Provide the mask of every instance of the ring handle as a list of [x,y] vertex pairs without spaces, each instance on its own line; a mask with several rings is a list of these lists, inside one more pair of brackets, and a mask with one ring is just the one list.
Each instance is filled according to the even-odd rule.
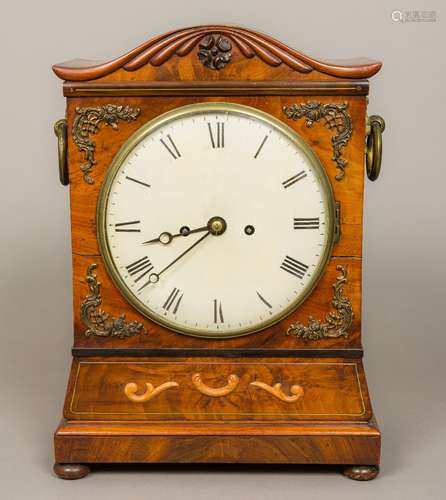
[[195,373],[192,377],[192,381],[195,387],[203,394],[213,397],[220,397],[225,396],[229,394],[234,391],[237,386],[239,382],[239,377],[234,374],[229,375],[227,384],[221,387],[215,388],[210,387],[203,383],[200,373]]
[[67,123],[66,119],[59,119],[54,125],[54,132],[57,137],[58,141],[58,155],[59,173],[59,177],[61,184],[65,186],[69,184],[68,170],[67,165]]
[[385,122],[383,118],[378,115],[373,115],[368,118],[368,131],[366,141],[366,170],[369,180],[375,181],[379,176],[381,168],[382,154],[382,134],[385,129]]

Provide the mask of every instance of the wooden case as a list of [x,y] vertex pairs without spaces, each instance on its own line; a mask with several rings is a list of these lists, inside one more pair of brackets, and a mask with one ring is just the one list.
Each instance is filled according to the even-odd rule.
[[[367,60],[334,64],[314,60],[265,35],[247,29],[221,26],[204,26],[175,31],[153,38],[120,58],[107,62],[74,61],[53,66],[54,73],[65,81],[63,87],[67,102],[67,163],[60,161],[70,186],[73,267],[74,332],[73,361],[62,422],[55,434],[57,471],[59,477],[80,477],[88,471],[85,464],[100,462],[254,462],[347,464],[346,474],[357,479],[369,479],[378,473],[380,435],[373,418],[362,362],[361,321],[362,214],[368,78],[380,70],[381,63]],[[147,121],[167,111],[186,104],[223,101],[244,104],[268,113],[292,127],[315,150],[327,173],[338,205],[339,237],[322,278],[304,304],[280,322],[260,332],[237,338],[221,340],[186,337],[150,321],[129,305],[108,276],[99,251],[96,230],[96,205],[101,185],[111,161],[124,142]],[[212,391],[231,386],[237,386],[227,394],[212,395]],[[158,391],[165,383],[176,384]],[[210,394],[199,389],[210,388]]]

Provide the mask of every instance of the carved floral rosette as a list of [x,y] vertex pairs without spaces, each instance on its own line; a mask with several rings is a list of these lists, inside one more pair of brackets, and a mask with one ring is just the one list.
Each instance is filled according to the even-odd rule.
[[199,46],[198,57],[203,64],[205,66],[211,69],[219,70],[220,69],[230,62],[232,55],[231,51],[232,47],[230,40],[222,35],[215,34],[213,35],[209,35],[205,37],[200,41]]

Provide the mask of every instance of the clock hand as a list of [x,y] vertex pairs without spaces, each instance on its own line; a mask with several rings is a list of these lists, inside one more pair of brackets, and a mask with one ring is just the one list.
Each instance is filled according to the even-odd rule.
[[147,244],[156,243],[156,242],[161,243],[165,245],[169,244],[175,238],[181,236],[188,236],[188,235],[209,230],[208,225],[191,230],[183,230],[176,234],[172,234],[168,232],[163,232],[156,238],[146,241],[142,243],[143,245]]
[[144,288],[150,284],[157,283],[161,274],[162,274],[179,260],[189,252],[207,237],[212,233],[209,230],[206,234],[201,237],[171,262],[166,266],[158,273],[151,273],[148,278],[148,280],[143,286],[138,289],[139,292]]
[[148,281],[142,286],[137,290],[140,291],[150,284],[154,284],[158,282],[161,274],[162,274],[189,252],[201,242],[211,234],[215,236],[219,236],[225,232],[227,226],[225,220],[220,217],[212,217],[208,222],[206,228],[207,232],[171,262],[166,266],[158,273],[151,273],[148,277]]

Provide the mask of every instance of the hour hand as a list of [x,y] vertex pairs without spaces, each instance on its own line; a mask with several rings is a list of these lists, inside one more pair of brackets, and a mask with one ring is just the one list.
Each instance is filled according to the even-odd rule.
[[161,243],[166,245],[170,243],[174,237],[175,236],[168,232],[164,232],[160,234],[158,238],[155,238],[144,242],[141,244]]
[[170,244],[173,239],[182,236],[187,236],[194,233],[203,232],[208,230],[208,226],[201,227],[191,230],[184,225],[177,234],[172,234],[168,232],[163,232],[156,238],[146,241],[142,243],[143,245],[148,244],[156,243],[160,243],[164,245]]

